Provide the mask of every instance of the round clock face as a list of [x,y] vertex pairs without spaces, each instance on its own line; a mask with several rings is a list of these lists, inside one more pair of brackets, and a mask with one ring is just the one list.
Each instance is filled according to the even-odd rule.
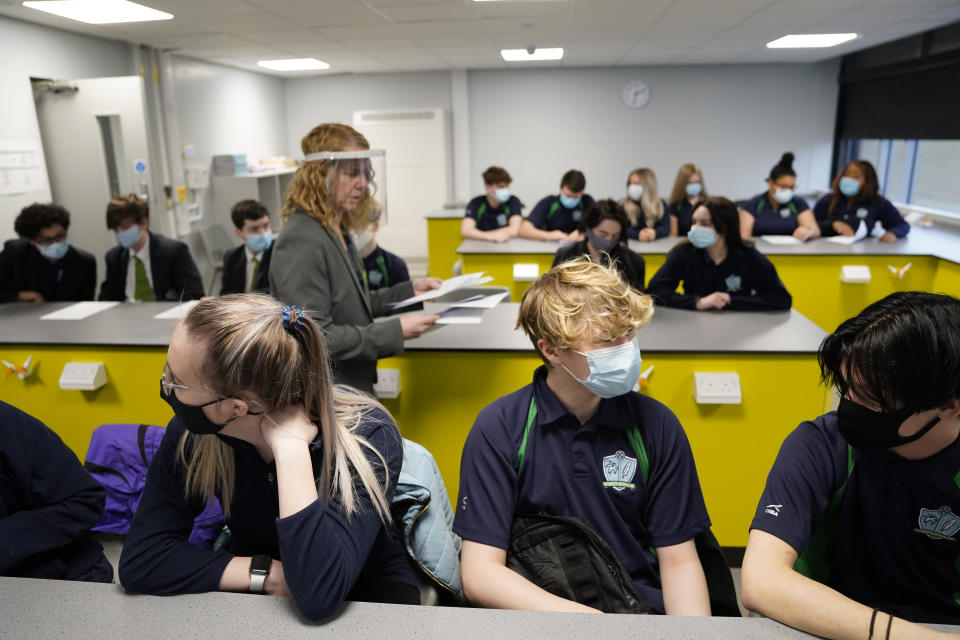
[[639,109],[644,107],[649,102],[651,95],[649,87],[643,81],[632,81],[627,83],[623,90],[622,98],[625,105],[633,109]]

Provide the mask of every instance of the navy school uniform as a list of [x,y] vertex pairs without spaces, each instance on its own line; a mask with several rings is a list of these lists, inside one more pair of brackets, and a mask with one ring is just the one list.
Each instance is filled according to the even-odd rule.
[[810,208],[807,202],[799,196],[795,196],[784,205],[770,199],[768,192],[764,192],[743,203],[740,207],[755,217],[752,236],[773,235],[791,235],[798,227],[797,216]]
[[113,569],[91,531],[103,514],[106,492],[85,470],[75,455],[55,433],[36,419],[8,404],[0,401],[0,575],[6,576],[103,582],[113,581]]
[[[411,589],[416,595],[415,579],[398,542],[388,533],[360,482],[355,483],[358,511],[349,520],[337,499],[326,505],[320,498],[297,513],[280,519],[275,463],[266,463],[253,445],[228,436],[214,435],[232,450],[235,470],[235,489],[227,520],[232,536],[229,551],[216,551],[193,546],[187,541],[195,518],[204,507],[203,501],[184,497],[185,471],[175,452],[185,429],[177,418],[173,417],[149,469],[146,485],[122,552],[119,569],[120,580],[127,590],[160,595],[217,591],[224,568],[234,556],[266,554],[283,562],[284,576],[299,611],[312,621],[330,616],[344,599],[382,601],[393,585]],[[395,424],[381,412],[371,412],[357,428],[357,432],[384,456],[389,474],[389,492],[395,489],[402,462],[402,443]],[[323,455],[323,444],[319,437],[309,447],[315,473],[318,477]],[[381,485],[386,480],[383,465],[374,453],[363,447]]]
[[861,221],[865,223],[868,235],[872,232],[875,225],[879,221],[885,231],[890,231],[902,239],[909,233],[910,226],[891,202],[882,196],[877,196],[873,201],[867,202],[849,199],[841,195],[832,214],[828,210],[833,197],[833,193],[828,193],[818,200],[814,208],[814,213],[823,236],[834,236],[838,233],[832,228],[832,222],[837,221],[844,222],[856,231]]
[[579,203],[575,208],[569,209],[563,206],[560,201],[559,195],[551,195],[540,200],[527,218],[536,228],[547,231],[559,230],[565,233],[571,233],[579,227],[579,223],[586,211],[595,204],[594,199],[587,194],[583,194]]
[[673,218],[677,220],[678,230],[678,235],[682,237],[686,236],[691,227],[691,220],[694,209],[694,205],[691,204],[688,199],[685,198],[674,204],[669,206],[669,213]]
[[0,302],[16,301],[21,291],[35,291],[40,293],[46,302],[77,301],[93,300],[96,286],[96,261],[93,255],[71,244],[62,258],[55,261],[48,260],[26,239],[7,240],[0,254]]
[[[727,309],[736,310],[786,310],[791,307],[792,297],[785,288],[772,263],[754,247],[748,245],[729,249],[727,257],[718,265],[710,258],[705,249],[697,249],[686,240],[675,246],[667,256],[665,262],[649,282],[647,293],[651,295],[656,303],[678,308],[695,309],[698,299],[718,291],[730,293],[731,302]],[[677,293],[676,288],[683,282],[683,293]]]
[[[660,220],[656,222],[653,228],[656,234],[655,238],[660,238],[669,236],[670,228],[670,217],[669,212],[670,210],[665,201],[661,200],[663,208],[663,215]],[[647,228],[645,213],[642,206],[642,203],[633,201],[640,209],[637,218],[636,224],[629,226],[627,231],[629,239],[638,239],[639,233],[642,229]],[[621,205],[626,201],[622,200]]]
[[[669,409],[657,401],[633,392],[611,399],[601,399],[597,413],[583,425],[567,411],[546,384],[547,367],[541,366],[534,375],[533,383],[488,405],[479,415],[466,440],[461,461],[460,491],[453,530],[465,539],[506,550],[515,516],[541,513],[583,518],[605,539],[631,577],[639,593],[655,612],[664,613],[658,562],[652,547],[669,546],[690,540],[710,526],[690,447],[680,423]],[[630,432],[635,427],[640,431],[650,467],[648,482],[644,482],[636,461],[642,453],[635,451]],[[537,408],[526,443],[522,467],[517,460],[533,396]]]
[[[960,624],[960,605],[954,596],[960,591],[960,574],[957,569],[960,522],[960,491],[956,479],[960,466],[960,440],[927,459],[909,461],[887,450],[869,451],[850,448],[838,431],[835,411],[799,425],[784,441],[767,481],[751,526],[775,536],[794,548],[813,577],[858,602],[913,621]],[[816,540],[825,544],[822,555],[806,549]],[[827,505],[837,499],[835,508]]]
[[378,245],[374,251],[363,259],[363,266],[366,276],[368,286],[371,291],[383,288],[387,288],[398,283],[410,281],[408,269],[404,260],[398,256],[385,250]]
[[[645,275],[645,263],[644,258],[624,245],[616,245],[608,252],[600,252],[601,265],[609,266],[611,260],[615,261],[618,271],[623,279],[632,287],[638,291],[644,291]],[[584,255],[589,255],[589,250],[586,239],[581,241],[563,246],[557,250],[552,266],[556,266],[564,262],[578,258]]]
[[511,217],[522,213],[523,205],[517,197],[512,195],[507,202],[496,206],[490,205],[486,194],[473,198],[466,207],[465,217],[472,218],[476,221],[476,228],[481,231],[491,231],[507,226]]

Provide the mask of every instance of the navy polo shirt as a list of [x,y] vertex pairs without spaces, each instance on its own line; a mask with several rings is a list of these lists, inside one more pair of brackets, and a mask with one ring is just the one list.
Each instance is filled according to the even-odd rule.
[[[710,526],[690,446],[678,419],[667,407],[653,399],[633,392],[611,399],[601,399],[597,413],[583,425],[567,411],[546,384],[546,366],[536,369],[533,383],[484,407],[468,436],[461,459],[460,491],[453,530],[464,539],[504,549],[508,548],[513,517],[544,512],[553,515],[580,517],[593,526],[609,545],[632,578],[639,593],[655,612],[664,612],[657,557],[650,548],[678,544],[691,539]],[[627,433],[634,426],[639,428],[650,463],[649,481],[645,484]],[[532,395],[536,398],[538,412],[528,437],[523,466],[517,471],[519,451]],[[627,486],[603,486],[612,479]],[[627,461],[605,471],[619,461]]]
[[363,266],[366,274],[368,286],[371,291],[391,286],[398,283],[410,280],[408,269],[404,260],[398,256],[385,250],[378,245],[374,251],[363,259]]
[[[665,201],[661,200],[663,210],[663,214],[660,220],[656,222],[653,228],[656,234],[655,238],[660,238],[669,236],[670,228],[670,220],[669,209]],[[646,216],[641,202],[634,201],[632,202],[640,208],[636,223],[628,227],[627,231],[629,239],[638,239],[640,231],[648,226],[646,222]],[[620,203],[623,204],[625,200]]]
[[828,503],[845,481],[846,485],[832,521],[837,524],[823,554],[830,571],[820,578],[831,587],[857,601],[913,621],[960,624],[960,605],[954,597],[960,590],[960,440],[927,459],[909,461],[887,450],[872,451],[851,449],[853,466],[848,476],[848,445],[838,431],[835,411],[810,421],[802,423],[785,439],[769,476],[751,527],[772,534],[802,553],[824,523]]
[[781,204],[770,199],[768,192],[764,192],[745,202],[740,208],[754,216],[755,220],[753,230],[753,236],[770,235],[790,235],[798,228],[797,216],[810,208],[803,198],[795,196],[786,204]]
[[595,202],[592,197],[584,193],[578,205],[572,209],[568,209],[561,204],[559,195],[552,195],[541,199],[533,209],[527,219],[537,228],[546,231],[560,230],[566,233],[574,232],[579,226],[580,221],[585,213]]
[[677,220],[678,228],[678,235],[682,237],[687,235],[691,227],[691,220],[694,207],[685,197],[684,199],[670,206],[669,211],[670,215]]
[[862,220],[865,224],[869,235],[879,220],[884,230],[892,232],[900,238],[904,238],[909,233],[910,227],[895,206],[888,200],[880,196],[869,202],[851,200],[841,195],[832,214],[828,210],[834,194],[828,193],[818,200],[814,208],[814,214],[824,236],[834,236],[838,233],[832,228],[832,222],[841,221],[848,224],[855,232]]
[[[749,245],[730,249],[726,258],[719,265],[713,261],[705,249],[698,249],[687,241],[682,241],[671,250],[664,263],[650,281],[647,290],[657,304],[695,310],[698,299],[718,291],[730,293],[731,302],[727,309],[736,310],[786,310],[791,307],[792,299],[779,277],[773,264],[755,248]],[[682,293],[677,293],[677,287],[682,281],[683,285]]]
[[523,205],[517,197],[512,195],[507,202],[496,206],[491,206],[485,194],[474,198],[467,205],[465,217],[472,218],[476,221],[477,229],[483,231],[495,230],[507,226],[510,216],[521,215]]

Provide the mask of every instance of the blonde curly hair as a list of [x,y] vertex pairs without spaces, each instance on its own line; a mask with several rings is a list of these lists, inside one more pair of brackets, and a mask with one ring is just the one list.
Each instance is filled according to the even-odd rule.
[[[281,219],[285,222],[294,211],[301,211],[320,222],[325,228],[330,229],[333,223],[332,194],[328,192],[328,186],[336,176],[330,173],[337,164],[326,160],[306,161],[298,168],[285,193]],[[304,155],[324,151],[343,151],[350,147],[357,147],[365,150],[370,148],[369,142],[362,134],[350,126],[338,123],[326,123],[315,126],[301,141],[301,149]],[[348,230],[361,231],[370,225],[371,211],[375,205],[375,201],[368,193],[353,212],[344,212],[342,223]]]
[[539,278],[523,296],[516,326],[524,330],[542,359],[546,360],[536,344],[541,337],[554,348],[572,348],[585,337],[598,341],[612,341],[636,331],[651,320],[654,306],[651,297],[635,290],[622,280],[617,270],[592,261],[589,256],[559,264]]

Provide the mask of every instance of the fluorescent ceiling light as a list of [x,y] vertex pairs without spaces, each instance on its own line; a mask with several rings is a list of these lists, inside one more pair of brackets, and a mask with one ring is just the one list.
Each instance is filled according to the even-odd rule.
[[328,63],[320,61],[314,58],[303,58],[299,59],[262,60],[257,62],[258,66],[278,71],[289,71],[318,70],[327,69],[331,66]]
[[174,15],[125,0],[41,0],[41,1],[24,1],[22,6],[90,24],[102,24],[167,20],[174,19]]
[[832,47],[847,42],[856,38],[857,33],[834,33],[832,34],[793,34],[784,36],[776,40],[767,43],[766,48],[817,48]]
[[563,48],[539,48],[531,50],[523,49],[505,49],[501,50],[501,55],[504,60],[510,62],[539,61],[548,60],[559,60],[563,58]]

